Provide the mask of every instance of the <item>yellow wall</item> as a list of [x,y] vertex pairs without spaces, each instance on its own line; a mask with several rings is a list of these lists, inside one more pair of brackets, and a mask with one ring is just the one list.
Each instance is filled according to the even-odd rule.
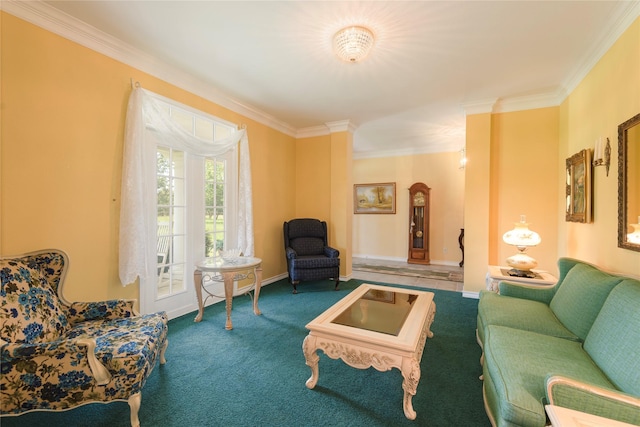
[[331,171],[330,167],[331,155],[330,135],[299,139],[296,143],[296,158],[291,167],[295,169],[295,181],[289,184],[296,189],[295,205],[296,209],[295,215],[299,218],[310,217],[330,222],[331,196]]
[[[640,20],[636,20],[571,93],[559,107],[554,107],[501,114],[476,114],[467,116],[467,154],[469,159],[465,191],[465,230],[469,249],[465,266],[465,291],[478,291],[484,288],[483,276],[486,272],[486,263],[501,263],[513,250],[500,241],[502,234],[523,214],[542,238],[542,244],[528,250],[539,263],[538,267],[557,275],[557,257],[572,257],[596,264],[606,269],[640,277],[640,253],[617,248],[618,209],[617,204],[617,125],[640,113]],[[585,148],[593,150],[597,137],[609,137],[612,143],[612,163],[608,178],[604,167],[595,168],[593,175],[593,204],[594,218],[592,223],[565,222],[565,163],[567,158]],[[490,214],[486,217],[488,199]]]
[[299,139],[296,144],[296,160],[295,164],[296,176],[295,184],[296,194],[296,218],[309,217],[316,218],[327,222],[329,245],[340,251],[340,273],[342,278],[348,277],[351,273],[351,251],[352,230],[350,189],[351,190],[352,136],[351,132],[343,131],[320,136]]
[[357,214],[353,216],[354,239],[353,248],[354,255],[386,258],[407,259],[408,253],[409,218],[409,187],[416,182],[424,182],[430,189],[430,256],[432,263],[443,263],[457,265],[461,260],[458,238],[463,224],[463,204],[465,172],[459,168],[460,156],[458,152],[441,153],[383,158],[358,159],[353,161],[353,183],[360,184],[396,182],[396,214]]
[[229,121],[246,124],[249,138],[253,180],[256,256],[263,258],[264,278],[282,274],[286,269],[282,245],[282,221],[295,215],[295,191],[286,184],[295,181],[295,139],[253,121],[112,59],[25,22],[6,13],[2,13],[1,87],[2,93],[0,254],[8,255],[46,248],[60,248],[70,255],[71,266],[65,286],[67,297],[72,300],[99,300],[118,297],[138,298],[137,284],[122,288],[118,278],[118,238],[121,170],[125,112],[131,87],[130,78],[139,81],[145,88]]
[[353,205],[351,193],[352,189],[352,166],[353,136],[351,132],[344,131],[331,133],[331,160],[330,164],[331,178],[331,217],[329,233],[329,239],[340,252],[340,273],[343,278],[351,276],[352,260],[352,249],[353,217],[352,213]]
[[[586,260],[611,270],[640,276],[640,252],[617,248],[617,224],[618,218],[617,199],[618,149],[617,126],[640,112],[640,17],[627,30],[608,51],[562,104],[560,110],[561,135],[560,150],[562,160],[586,148],[593,149],[597,137],[610,137],[612,151],[612,162],[608,178],[604,167],[594,168],[593,179],[594,222],[590,224],[560,222],[558,244],[560,253],[573,257]],[[559,199],[564,194],[558,191]]]
[[538,268],[554,273],[556,269],[558,229],[558,211],[564,208],[557,204],[556,189],[560,176],[557,168],[558,160],[558,107],[545,108],[492,115],[491,134],[491,208],[489,238],[489,264],[494,265],[505,265],[505,259],[517,252],[516,248],[506,244],[501,238],[506,231],[513,229],[514,223],[520,221],[520,215],[525,215],[530,229],[536,231],[542,238],[541,244],[533,248],[528,248],[527,253],[538,261]]
[[491,149],[491,115],[487,113],[468,115],[466,122],[466,148],[467,162],[465,170],[464,213],[465,241],[464,289],[473,292],[477,292],[484,288],[484,280],[489,262],[490,222],[491,178],[491,171],[494,167],[492,162]]
[[557,204],[558,162],[558,107],[495,114],[484,113],[467,116],[467,152],[468,158],[465,203],[465,222],[469,251],[465,268],[464,291],[475,292],[485,288],[484,278],[487,272],[487,265],[505,265],[505,259],[517,252],[515,248],[504,243],[502,239],[503,233],[514,228],[514,223],[520,221],[520,215],[525,215],[531,229],[539,233],[542,238],[541,244],[528,250],[529,254],[538,261],[538,268],[556,274],[557,248],[557,228],[558,208]]

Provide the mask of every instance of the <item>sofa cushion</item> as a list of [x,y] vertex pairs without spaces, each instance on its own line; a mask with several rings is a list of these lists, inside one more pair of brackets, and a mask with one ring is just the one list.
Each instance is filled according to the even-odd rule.
[[0,304],[0,338],[8,342],[19,343],[37,343],[55,341],[68,330],[69,326],[66,314],[61,305],[57,295],[51,288],[36,264],[29,264],[16,260],[1,260],[0,265],[1,282],[0,293],[2,297]]
[[297,269],[306,269],[329,268],[340,267],[340,258],[330,258],[323,256],[303,256],[295,259],[291,260],[292,266]]
[[322,238],[310,237],[298,237],[300,238],[291,239],[290,243],[291,247],[295,250],[298,256],[320,255],[324,255],[324,241]]
[[536,301],[501,295],[487,291],[482,291],[478,307],[478,333],[480,341],[484,343],[484,329],[490,325],[498,325],[536,332],[565,339],[579,340],[577,336],[567,329],[556,317],[547,304]]
[[640,281],[628,279],[622,282],[612,291],[595,321],[584,343],[584,348],[595,362],[621,391],[640,397]]
[[612,289],[624,279],[619,276],[615,276],[604,272],[591,265],[582,263],[574,266],[567,274],[550,303],[550,307],[563,325],[581,339],[585,339],[595,319]]
[[486,392],[495,406],[492,411],[501,421],[497,425],[543,426],[545,422],[544,398],[546,377],[550,375],[561,375],[571,377],[610,389],[614,386],[594,363],[578,342],[522,330],[499,326],[491,325],[485,331],[486,337],[484,350],[485,362],[483,367],[485,381],[490,377],[490,383],[484,385],[492,388]]
[[149,373],[154,367],[158,353],[158,346],[163,345],[168,331],[167,326],[168,319],[165,312],[159,312],[126,318],[92,320],[78,323],[65,335],[65,339],[71,341],[81,338],[94,338],[96,342],[96,356],[107,368],[110,372],[122,374],[126,372],[126,376],[120,375],[119,383],[114,385],[130,393],[138,392],[142,387]]

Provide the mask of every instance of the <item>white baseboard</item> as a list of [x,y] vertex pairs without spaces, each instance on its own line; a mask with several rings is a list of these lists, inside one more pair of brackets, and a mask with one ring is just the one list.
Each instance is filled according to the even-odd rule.
[[479,292],[477,292],[463,291],[462,294],[464,298],[479,299]]

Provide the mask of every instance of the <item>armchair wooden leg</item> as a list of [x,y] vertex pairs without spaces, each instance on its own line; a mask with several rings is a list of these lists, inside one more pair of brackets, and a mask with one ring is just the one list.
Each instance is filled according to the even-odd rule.
[[159,358],[159,362],[161,365],[166,363],[165,353],[168,346],[168,339],[165,339],[165,342],[163,346],[160,351]]
[[293,294],[297,294],[297,283],[299,283],[299,281],[291,281],[291,283],[293,287]]
[[141,393],[139,392],[129,396],[128,403],[130,407],[130,419],[132,427],[140,427],[140,424],[138,414],[141,404]]
[[338,289],[338,287],[340,282],[339,279],[340,278],[336,279],[335,288],[333,289],[337,291]]

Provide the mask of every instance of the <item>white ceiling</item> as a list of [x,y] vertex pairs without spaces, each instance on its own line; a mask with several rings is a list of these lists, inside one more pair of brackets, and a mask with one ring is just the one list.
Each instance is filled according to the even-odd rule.
[[[327,130],[326,123],[348,120],[355,124],[354,153],[356,157],[460,150],[464,145],[465,110],[504,111],[541,106],[558,105],[638,14],[638,1],[604,1],[253,1],[51,1],[45,2],[173,69],[180,70],[237,103],[280,122],[299,134],[319,129]],[[352,23],[372,28],[377,38],[369,57],[357,65],[339,61],[331,51],[331,37],[336,31]]]

